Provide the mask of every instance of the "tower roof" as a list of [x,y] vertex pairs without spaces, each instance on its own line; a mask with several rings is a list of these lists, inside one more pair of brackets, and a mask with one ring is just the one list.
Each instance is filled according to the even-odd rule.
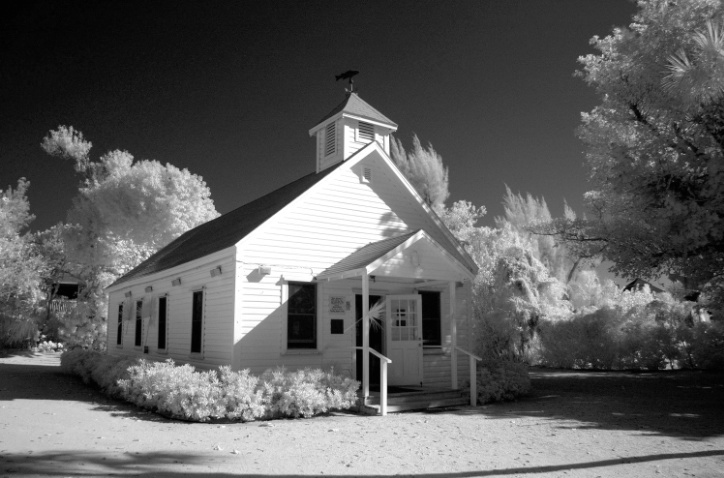
[[397,128],[397,124],[392,121],[373,107],[363,100],[354,92],[347,94],[345,99],[330,112],[321,119],[317,124],[322,124],[328,119],[340,113],[344,113],[365,118],[388,125],[395,129]]

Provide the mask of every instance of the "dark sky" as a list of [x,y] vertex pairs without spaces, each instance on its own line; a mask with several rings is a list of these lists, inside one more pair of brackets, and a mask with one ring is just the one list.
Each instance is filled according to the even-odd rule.
[[361,71],[355,82],[361,97],[399,125],[397,136],[410,145],[413,132],[439,152],[450,171],[450,202],[463,198],[488,208],[488,223],[503,211],[500,204],[507,184],[514,190],[545,197],[554,214],[561,214],[563,198],[580,211],[582,194],[587,190],[581,142],[574,135],[582,111],[590,111],[598,102],[594,92],[574,76],[578,56],[592,51],[588,39],[629,23],[636,6],[625,0],[352,1],[149,1],[81,2],[52,0],[19,2],[0,14],[0,187],[5,188],[22,176],[30,180],[30,206],[37,218],[32,228],[40,230],[64,219],[79,181],[70,163],[47,156],[38,146],[44,136],[59,125],[72,125],[93,143],[93,159],[113,149],[126,149],[138,159],[154,159],[190,170],[206,179],[218,210],[224,213],[314,170],[314,144],[307,131],[344,98],[344,85],[333,76],[349,69]]

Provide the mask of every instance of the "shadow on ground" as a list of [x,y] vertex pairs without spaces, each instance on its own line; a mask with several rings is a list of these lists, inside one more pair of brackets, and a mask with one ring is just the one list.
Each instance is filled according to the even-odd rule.
[[535,417],[545,420],[559,420],[561,428],[630,430],[694,440],[724,435],[724,372],[680,371],[646,373],[636,372],[607,372],[531,369],[531,378],[533,389],[531,395],[515,402],[461,410],[457,414],[483,414],[490,418],[507,419],[518,417]]
[[[263,474],[243,472],[243,458],[232,457],[227,459],[217,460],[205,455],[191,455],[186,453],[122,454],[110,457],[106,455],[68,451],[51,453],[26,455],[7,455],[0,457],[0,473],[51,476],[96,476],[100,474],[132,474],[138,476],[171,477],[179,476],[252,477],[302,478],[311,475],[295,474]],[[458,478],[549,473],[601,468],[625,464],[724,456],[724,450],[711,450],[707,451],[658,454],[547,466],[537,466],[457,472],[414,474],[418,478]],[[205,467],[220,469],[228,467],[235,472],[200,471]],[[366,476],[373,478],[389,478],[400,475],[375,474]],[[335,478],[349,477],[349,475],[324,474],[324,476]]]
[[82,402],[92,404],[95,410],[107,412],[115,416],[131,417],[149,421],[168,421],[168,419],[155,414],[146,412],[122,400],[112,398],[101,392],[96,386],[84,383],[79,377],[62,372],[57,365],[57,357],[53,362],[53,357],[35,356],[32,362],[39,363],[48,362],[42,365],[13,364],[6,361],[0,364],[0,402],[16,400],[54,400],[61,401],[65,400]]
[[[516,417],[533,417],[552,422],[559,428],[626,430],[691,440],[698,440],[724,435],[724,373],[712,373],[697,371],[658,372],[652,373],[576,371],[531,369],[533,391],[531,395],[516,402],[442,412],[437,413],[482,414],[491,419],[512,419]],[[36,362],[44,365],[15,364],[5,360],[0,365],[0,401],[23,399],[38,400],[72,400],[91,403],[96,410],[119,416],[133,417],[145,421],[169,421],[169,419],[137,408],[123,401],[107,397],[94,386],[85,384],[77,377],[63,373],[57,365],[57,359],[40,357]]]

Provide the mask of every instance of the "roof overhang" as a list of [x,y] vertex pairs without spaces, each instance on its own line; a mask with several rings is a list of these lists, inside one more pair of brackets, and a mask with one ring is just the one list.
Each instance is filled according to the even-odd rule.
[[317,276],[317,281],[328,281],[348,279],[365,275],[372,275],[414,279],[457,281],[474,279],[474,274],[463,264],[423,230],[419,230],[414,232],[372,243],[351,254]]

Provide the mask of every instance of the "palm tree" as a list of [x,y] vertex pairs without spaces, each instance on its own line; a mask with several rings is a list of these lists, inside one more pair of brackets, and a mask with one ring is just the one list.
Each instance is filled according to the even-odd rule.
[[683,100],[684,104],[693,107],[700,107],[715,103],[724,96],[724,26],[709,20],[706,25],[706,31],[698,30],[693,33],[692,37],[695,47],[689,52],[682,48],[669,57],[666,67],[669,72],[662,81],[664,91]]

